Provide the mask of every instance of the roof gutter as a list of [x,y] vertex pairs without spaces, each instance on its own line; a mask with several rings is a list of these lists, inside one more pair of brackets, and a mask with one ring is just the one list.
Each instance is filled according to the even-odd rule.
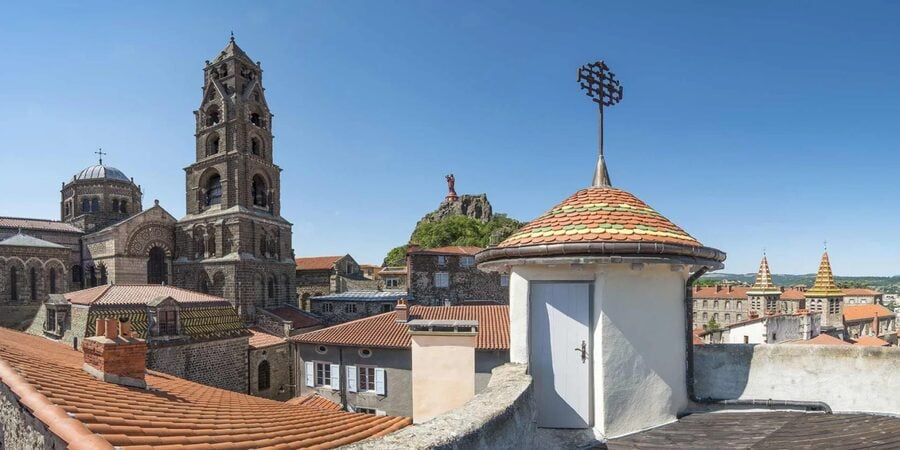
[[781,407],[801,409],[808,411],[817,411],[831,414],[832,410],[828,404],[818,401],[804,401],[764,399],[731,399],[697,398],[695,390],[693,340],[693,283],[711,269],[705,265],[687,279],[685,286],[684,315],[685,324],[686,360],[686,386],[689,399],[696,403],[707,405],[740,406],[754,406],[770,408],[776,408]]
[[697,264],[701,264],[713,268],[721,268],[726,257],[725,253],[713,248],[675,244],[635,242],[577,242],[571,243],[546,244],[517,247],[492,247],[476,254],[476,263],[480,264],[496,260],[515,259],[534,257],[580,256],[589,257],[608,256],[623,257],[645,257],[650,256],[665,257],[688,258]]

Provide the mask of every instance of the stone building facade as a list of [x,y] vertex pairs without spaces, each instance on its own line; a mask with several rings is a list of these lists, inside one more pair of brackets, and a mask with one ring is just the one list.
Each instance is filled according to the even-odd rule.
[[509,300],[509,274],[495,272],[491,273],[481,271],[475,265],[474,255],[483,249],[476,247],[462,247],[458,246],[429,249],[421,249],[415,246],[410,246],[407,253],[408,290],[410,303],[424,305],[457,305],[469,302],[486,302],[507,304]]
[[307,311],[311,310],[310,298],[325,295],[350,291],[373,290],[379,289],[377,280],[367,277],[361,266],[350,254],[340,256],[301,257],[295,259],[296,271],[296,290],[300,306]]
[[21,329],[28,324],[41,304],[48,299],[50,295],[68,291],[69,283],[69,273],[67,265],[69,261],[70,249],[64,246],[23,234],[15,234],[0,241],[0,317],[0,325]]
[[285,401],[295,396],[297,383],[294,377],[294,368],[293,353],[290,345],[284,337],[273,335],[258,329],[254,329],[250,341],[248,356],[249,379],[248,388],[248,393],[252,395],[281,401]]
[[140,187],[118,169],[103,165],[101,157],[98,165],[91,166],[74,175],[71,181],[64,183],[61,191],[60,214],[62,220],[73,225],[87,233],[96,231],[134,215],[142,210],[142,192]]
[[333,325],[392,311],[395,304],[401,299],[405,299],[408,293],[401,291],[364,291],[358,290],[313,297],[309,298],[310,311],[318,317],[327,325]]

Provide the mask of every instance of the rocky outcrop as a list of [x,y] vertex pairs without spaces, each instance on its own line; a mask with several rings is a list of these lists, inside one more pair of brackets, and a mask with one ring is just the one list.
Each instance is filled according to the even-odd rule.
[[446,200],[439,205],[438,209],[424,216],[420,222],[436,222],[453,215],[461,215],[470,217],[487,223],[492,217],[492,207],[485,194],[475,195],[464,194],[453,200]]

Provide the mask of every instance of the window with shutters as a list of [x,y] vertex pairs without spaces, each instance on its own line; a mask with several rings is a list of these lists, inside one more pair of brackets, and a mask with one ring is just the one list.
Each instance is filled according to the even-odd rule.
[[376,390],[375,377],[375,367],[359,366],[358,369],[358,392],[373,392]]
[[829,313],[831,314],[835,314],[840,312],[840,301],[836,299],[829,299],[828,301],[828,305]]
[[471,267],[475,265],[475,258],[471,256],[465,256],[460,258],[460,266],[463,267]]
[[331,363],[317,362],[315,364],[315,385],[318,386],[331,387]]

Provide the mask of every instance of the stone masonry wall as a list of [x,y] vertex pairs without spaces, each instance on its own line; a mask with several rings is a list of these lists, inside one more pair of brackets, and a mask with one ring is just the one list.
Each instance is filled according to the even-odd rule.
[[37,419],[20,404],[17,396],[4,384],[0,383],[0,449],[62,449],[67,447],[66,443],[50,432],[46,425]]
[[151,347],[148,356],[147,364],[148,368],[207,385],[237,392],[247,392],[247,379],[248,337],[241,337],[232,339],[203,342],[165,347]]
[[[504,304],[509,304],[509,286],[501,286],[501,274],[484,272],[478,269],[475,265],[463,267],[460,263],[462,256],[456,255],[445,255],[445,264],[439,265],[437,255],[425,253],[413,253],[408,256],[410,277],[409,296],[410,301],[417,304],[425,305],[442,306],[446,300],[453,305],[457,305],[467,301],[492,301]],[[435,273],[444,272],[449,274],[449,288],[439,288],[435,286]]]
[[[310,299],[310,312],[319,316],[326,325],[331,325],[367,317],[389,311],[393,309],[395,301],[374,302],[332,301]],[[326,311],[325,304],[331,305],[331,311]]]
[[[281,401],[285,401],[293,397],[296,388],[291,386],[295,384],[293,378],[293,356],[290,350],[290,344],[286,343],[249,351],[249,393],[252,395]],[[268,361],[270,369],[270,383],[267,389],[259,390],[258,369],[262,361]],[[279,393],[282,387],[284,392]]]

